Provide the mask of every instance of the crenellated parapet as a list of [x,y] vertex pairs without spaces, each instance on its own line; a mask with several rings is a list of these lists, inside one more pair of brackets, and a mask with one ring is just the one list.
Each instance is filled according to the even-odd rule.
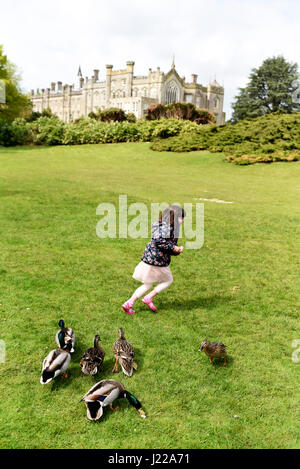
[[191,81],[186,81],[185,76],[180,76],[173,61],[171,68],[166,74],[159,68],[148,68],[148,73],[142,76],[135,76],[134,71],[135,61],[126,61],[126,69],[114,70],[112,65],[108,64],[105,68],[105,76],[101,75],[99,69],[94,69],[91,77],[84,78],[80,66],[79,67],[75,84],[65,84],[61,81],[51,82],[50,88],[30,92],[34,110],[41,111],[47,106],[61,119],[68,122],[83,116],[88,117],[89,113],[111,107],[118,107],[133,113],[139,118],[143,117],[147,108],[150,105],[158,103],[181,102],[192,102],[196,107],[206,108],[214,112],[217,118],[217,123],[223,123],[224,119],[223,108],[224,88],[217,83],[216,79],[211,83],[205,86],[198,82],[198,74],[191,74]]

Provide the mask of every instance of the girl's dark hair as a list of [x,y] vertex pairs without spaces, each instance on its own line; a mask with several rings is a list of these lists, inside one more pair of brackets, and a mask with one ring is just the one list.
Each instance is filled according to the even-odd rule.
[[178,236],[180,225],[179,227],[178,219],[180,218],[184,218],[186,214],[185,210],[181,207],[181,206],[173,204],[175,205],[171,205],[162,211],[159,216],[159,222],[164,222],[171,226],[174,229],[176,238]]

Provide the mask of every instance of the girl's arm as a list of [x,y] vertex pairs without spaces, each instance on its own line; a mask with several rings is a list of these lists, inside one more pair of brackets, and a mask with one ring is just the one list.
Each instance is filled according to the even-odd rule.
[[167,251],[171,251],[173,252],[176,245],[175,239],[171,239],[171,233],[168,227],[164,226],[153,226],[152,234],[152,238],[155,242],[157,246],[160,250]]
[[169,252],[172,255],[178,255],[183,252],[183,247],[178,247],[177,244],[177,239],[174,239],[174,237],[171,237],[171,232],[169,228],[165,226],[157,226],[153,225],[152,230],[152,238],[155,242],[157,247],[161,250]]
[[175,252],[174,249],[176,247],[175,243],[170,240],[171,239],[160,238],[156,239],[154,238],[156,244],[159,249],[165,251],[170,251]]

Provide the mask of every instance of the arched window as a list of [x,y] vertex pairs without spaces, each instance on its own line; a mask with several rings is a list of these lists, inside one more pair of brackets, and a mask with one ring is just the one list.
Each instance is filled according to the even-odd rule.
[[99,93],[96,91],[94,94],[94,104],[97,103],[98,103],[99,99]]
[[156,88],[151,88],[150,95],[151,98],[157,98],[157,92]]
[[179,101],[179,89],[175,81],[173,80],[167,84],[167,85],[165,93],[165,103],[168,104]]

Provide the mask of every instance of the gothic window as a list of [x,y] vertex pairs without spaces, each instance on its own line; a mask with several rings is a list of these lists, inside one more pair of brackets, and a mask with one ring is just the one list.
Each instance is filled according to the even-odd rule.
[[96,91],[94,95],[94,102],[97,103],[98,103],[99,97],[99,93]]
[[157,92],[155,88],[151,88],[150,95],[151,98],[156,98],[157,96]]
[[214,107],[217,109],[219,106],[219,100],[217,97],[214,102]]
[[147,97],[147,90],[145,87],[143,90],[143,96],[146,97]]
[[185,102],[190,103],[192,103],[192,98],[193,98],[191,94],[186,94],[185,97]]
[[167,85],[165,93],[165,103],[168,104],[179,101],[179,89],[175,81],[173,80],[167,84]]

